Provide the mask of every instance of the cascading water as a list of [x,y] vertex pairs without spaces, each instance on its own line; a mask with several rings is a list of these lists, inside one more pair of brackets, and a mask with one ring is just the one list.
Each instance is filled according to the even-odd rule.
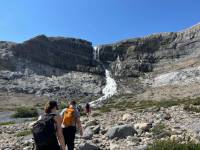
[[[103,96],[98,99],[94,101],[90,102],[91,107],[100,107],[108,101],[106,100],[112,96],[117,93],[117,85],[114,79],[112,78],[109,70],[105,69],[106,80],[106,84],[102,92],[103,94]],[[100,61],[99,58],[99,49],[100,48],[96,47],[94,49],[94,54],[93,58],[96,60]]]
[[96,47],[94,47],[93,56],[94,61],[95,60],[99,60],[99,49],[96,45]]

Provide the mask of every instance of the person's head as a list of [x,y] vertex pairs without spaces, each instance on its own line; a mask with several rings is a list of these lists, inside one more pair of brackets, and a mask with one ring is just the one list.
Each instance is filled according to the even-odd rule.
[[71,100],[69,103],[69,105],[76,106],[76,104],[77,104],[75,100]]
[[58,110],[58,105],[56,101],[48,101],[46,104],[44,109],[45,113],[50,114],[48,113],[56,112],[54,111]]

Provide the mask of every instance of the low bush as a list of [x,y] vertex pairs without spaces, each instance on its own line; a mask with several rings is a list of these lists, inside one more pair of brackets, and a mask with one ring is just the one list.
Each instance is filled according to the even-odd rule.
[[29,135],[32,133],[30,130],[23,130],[25,131],[21,131],[17,133],[16,134],[17,137],[21,137]]
[[165,126],[165,125],[161,123],[156,125],[151,129],[153,130],[151,130],[154,135],[160,134],[160,133],[164,132],[166,127]]
[[167,140],[159,140],[161,141],[156,141],[156,142],[149,146],[148,146],[147,150],[200,150],[200,144],[196,144],[191,142],[192,143],[179,143],[175,141]]
[[110,112],[111,110],[111,108],[104,106],[103,106],[99,108],[99,111],[102,113]]
[[28,118],[37,117],[38,115],[37,109],[36,108],[24,107],[19,107],[18,109],[17,107],[15,114],[12,115],[13,118]]
[[8,122],[0,122],[0,126],[7,125],[11,125],[16,123],[11,121],[10,121]]
[[95,112],[93,114],[92,112],[92,117],[101,116],[103,114]]

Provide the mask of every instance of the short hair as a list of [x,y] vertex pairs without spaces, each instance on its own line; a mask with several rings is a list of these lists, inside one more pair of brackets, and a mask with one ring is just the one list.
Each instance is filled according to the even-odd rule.
[[51,114],[51,110],[56,107],[56,109],[58,109],[58,105],[56,101],[48,101],[45,105],[44,109],[45,113],[49,114],[50,112]]
[[75,100],[71,100],[70,102],[70,106],[71,105],[75,106],[77,104]]

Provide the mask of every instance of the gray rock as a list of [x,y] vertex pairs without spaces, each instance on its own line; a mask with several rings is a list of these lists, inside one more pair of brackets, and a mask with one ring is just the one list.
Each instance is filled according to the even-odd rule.
[[96,146],[96,145],[88,143],[83,143],[85,144],[80,144],[79,149],[80,150],[98,150],[101,149]]
[[91,139],[93,137],[93,133],[94,134],[92,129],[90,128],[92,127],[88,127],[84,130],[83,134],[82,138],[83,136],[83,139]]
[[99,134],[100,130],[100,125],[98,125],[94,127],[93,130],[94,134]]
[[106,135],[109,139],[118,138],[126,138],[128,136],[133,136],[136,132],[134,128],[133,129],[132,125],[119,125],[121,126],[116,126],[109,129],[108,130],[106,134]]
[[140,145],[135,147],[136,150],[147,150],[148,147],[145,143],[144,145]]
[[98,125],[98,121],[95,119],[93,120],[91,120],[87,122],[85,126],[88,127],[89,126],[93,126]]

